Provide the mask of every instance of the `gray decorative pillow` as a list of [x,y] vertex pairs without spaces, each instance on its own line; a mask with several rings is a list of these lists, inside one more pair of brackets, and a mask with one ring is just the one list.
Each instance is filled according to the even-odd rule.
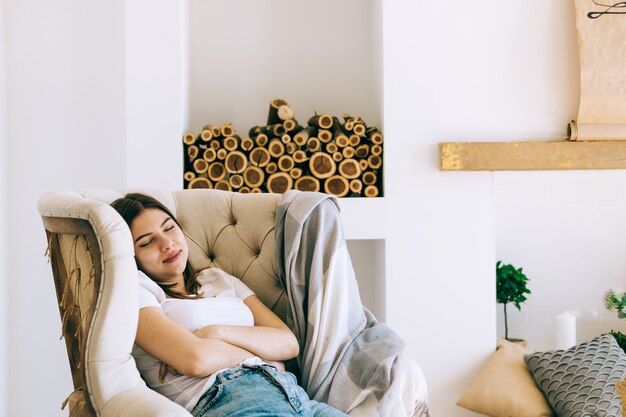
[[524,359],[536,382],[557,414],[562,417],[601,416],[621,416],[621,400],[615,389],[615,385],[626,376],[626,355],[611,335],[604,335],[568,349],[541,352],[525,355]]

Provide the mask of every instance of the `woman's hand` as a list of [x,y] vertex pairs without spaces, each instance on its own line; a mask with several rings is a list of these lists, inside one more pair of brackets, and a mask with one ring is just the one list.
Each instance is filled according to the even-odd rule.
[[191,332],[196,336],[202,338],[211,338],[220,339],[220,325],[208,325]]
[[163,383],[168,373],[173,375],[171,376],[177,376],[181,374],[175,369],[163,362],[161,362],[159,370],[159,379],[161,383]]

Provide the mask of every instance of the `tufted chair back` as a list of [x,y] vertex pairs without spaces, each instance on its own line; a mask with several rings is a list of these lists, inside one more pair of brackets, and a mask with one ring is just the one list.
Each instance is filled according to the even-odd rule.
[[[138,320],[137,296],[138,280],[130,231],[121,217],[109,204],[126,193],[106,190],[88,190],[83,192],[55,191],[43,195],[37,204],[48,237],[50,258],[75,391],[68,397],[71,417],[80,416],[156,417],[190,416],[186,410],[146,387],[138,372],[131,354]],[[194,190],[168,191],[148,189],[134,189],[127,192],[141,192],[152,196],[168,207],[177,218],[188,239],[190,264],[197,271],[214,265],[239,278],[251,288],[268,307],[284,320],[288,309],[288,301],[277,274],[275,250],[275,212],[281,196],[276,194],[243,194],[214,190]]]

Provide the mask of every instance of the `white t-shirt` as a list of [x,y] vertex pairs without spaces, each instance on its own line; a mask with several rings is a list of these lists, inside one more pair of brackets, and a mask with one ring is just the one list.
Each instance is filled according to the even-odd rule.
[[[201,287],[198,293],[203,293],[203,298],[195,299],[178,299],[168,298],[162,289],[142,272],[139,272],[139,308],[150,307],[159,307],[171,319],[188,330],[193,331],[205,326],[213,324],[254,326],[254,319],[252,313],[242,300],[254,294],[245,284],[238,279],[217,268],[209,268],[200,272],[197,277]],[[162,383],[158,378],[161,362],[144,351],[135,344],[132,353],[140,373],[148,386],[191,411],[201,396],[215,381],[217,372],[209,377],[195,378],[182,375],[175,376],[168,374]],[[251,362],[261,361],[255,358]]]

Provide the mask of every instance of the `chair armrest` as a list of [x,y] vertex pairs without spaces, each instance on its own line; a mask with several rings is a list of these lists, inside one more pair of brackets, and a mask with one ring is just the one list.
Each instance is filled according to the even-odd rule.
[[153,390],[147,387],[134,387],[126,390],[117,394],[108,401],[103,408],[101,413],[101,417],[191,417],[191,415],[187,410]]

